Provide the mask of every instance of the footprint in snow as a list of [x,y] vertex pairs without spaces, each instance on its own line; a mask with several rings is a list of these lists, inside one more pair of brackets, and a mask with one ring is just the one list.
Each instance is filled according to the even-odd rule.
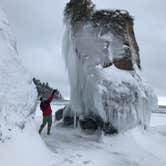
[[83,156],[80,154],[76,154],[76,156],[81,158]]
[[86,165],[90,163],[91,163],[90,159],[89,161],[84,161],[82,162]]
[[65,160],[64,158],[64,162],[73,163],[74,163],[74,161],[66,158]]

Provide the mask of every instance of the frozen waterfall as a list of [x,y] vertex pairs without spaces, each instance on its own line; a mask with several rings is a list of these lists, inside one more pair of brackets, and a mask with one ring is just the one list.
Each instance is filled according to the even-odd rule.
[[[139,50],[135,37],[133,29],[133,20],[127,11],[120,10],[110,11],[109,10],[97,11],[93,8],[91,8],[89,4],[86,7],[84,1],[72,1],[67,4],[65,11],[65,17],[66,31],[64,37],[64,54],[66,65],[68,70],[71,89],[71,96],[70,111],[66,111],[65,116],[74,116],[76,113],[79,118],[80,115],[87,116],[100,116],[105,123],[109,123],[117,129],[121,131],[140,125],[144,128],[147,128],[150,121],[151,112],[156,109],[157,103],[157,98],[153,91],[143,80],[140,68],[141,68]],[[76,17],[74,11],[76,12],[77,8],[82,11],[81,15]],[[83,11],[93,10],[88,15]],[[89,2],[91,1],[87,0],[85,1]]]

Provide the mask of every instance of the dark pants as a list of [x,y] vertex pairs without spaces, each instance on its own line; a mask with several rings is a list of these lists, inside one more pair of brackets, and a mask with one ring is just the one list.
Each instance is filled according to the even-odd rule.
[[41,125],[39,131],[39,133],[40,135],[43,129],[46,125],[47,123],[47,132],[48,136],[50,133],[52,122],[52,115],[48,115],[50,116],[43,116],[43,121]]

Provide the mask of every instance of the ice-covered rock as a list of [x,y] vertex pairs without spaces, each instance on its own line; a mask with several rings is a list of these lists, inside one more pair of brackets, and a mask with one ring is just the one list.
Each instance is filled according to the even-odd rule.
[[[64,38],[64,54],[67,68],[68,68],[69,77],[71,88],[71,101],[70,105],[73,115],[79,116],[81,115],[86,116],[100,116],[104,122],[111,125],[120,131],[132,128],[139,124],[146,128],[149,124],[151,112],[156,109],[157,99],[152,89],[144,83],[141,73],[141,68],[139,50],[135,37],[133,26],[133,19],[126,10],[95,10],[95,7],[90,0],[71,0],[67,5],[65,9],[65,16],[66,32]],[[66,113],[65,116],[69,116]]]
[[3,11],[1,9],[0,11],[0,142],[2,142],[11,137],[18,129],[23,129],[25,125],[28,118],[34,111],[34,107],[36,96],[36,92],[34,87],[32,83],[32,79],[28,74],[22,65],[17,52],[16,43],[12,36],[11,30],[7,19]]

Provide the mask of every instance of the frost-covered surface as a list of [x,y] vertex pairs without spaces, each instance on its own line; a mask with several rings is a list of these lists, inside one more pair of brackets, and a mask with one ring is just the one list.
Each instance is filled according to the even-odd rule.
[[55,128],[54,133],[51,137],[43,136],[43,139],[46,143],[50,150],[51,150],[57,154],[61,154],[61,162],[54,162],[63,166],[86,166],[84,165],[93,166],[108,166],[112,165],[117,166],[145,166],[149,165],[154,166],[166,166],[165,153],[166,151],[164,147],[165,145],[166,137],[159,133],[162,131],[165,135],[165,127],[158,133],[158,128],[148,132],[148,133],[143,134],[138,130],[133,130],[123,134],[119,134],[118,136],[112,137],[107,136],[103,138],[103,142],[98,143],[94,141],[96,139],[92,138],[86,137],[82,134],[78,133],[78,131],[71,129],[67,130],[63,128]]
[[156,109],[157,99],[152,89],[147,85],[143,81],[139,70],[136,66],[134,71],[125,71],[118,69],[113,65],[109,67],[105,68],[102,67],[103,63],[108,61],[108,59],[112,56],[108,57],[103,51],[104,47],[104,42],[91,33],[84,30],[80,32],[75,36],[73,36],[70,27],[66,33],[65,44],[65,54],[66,62],[68,69],[71,88],[71,106],[74,112],[77,112],[77,114],[89,114],[93,113],[101,116],[105,122],[111,122],[114,126],[120,130],[124,130],[133,127],[138,124],[142,124],[142,125],[147,127],[149,123],[150,119],[150,115],[152,111]]
[[[85,135],[78,130],[70,128],[61,128],[56,121],[57,126],[53,126],[52,130],[52,134],[50,137],[46,136],[46,129],[41,136],[43,140],[51,151],[55,153],[53,164],[55,165],[70,166],[86,166],[84,165],[93,166],[111,166],[109,165],[118,166],[145,166],[149,165],[154,166],[166,166],[165,152],[166,153],[165,145],[166,147],[166,115],[158,114],[153,114],[152,117],[151,125],[148,131],[143,132],[138,128],[113,136],[104,136],[98,143],[98,138],[94,136]],[[38,115],[36,118],[36,123],[39,128],[40,122],[41,124],[42,117]],[[58,109],[57,106],[51,106],[55,112]]]
[[10,29],[9,24],[4,14],[0,9],[0,142],[3,142],[7,139],[11,138],[14,133],[17,132],[17,129],[22,129],[26,126],[25,125],[27,119],[34,110],[34,106],[36,97],[36,92],[31,80],[31,78],[25,70],[23,66],[22,66],[17,52],[16,43],[12,36],[11,30]]
[[[38,166],[36,165],[45,166],[56,166],[54,165],[53,164],[53,160],[54,156],[53,153],[50,152],[43,142],[38,134],[36,126],[34,126],[34,122],[31,122],[31,124],[29,120],[29,122],[24,129],[23,132],[15,132],[15,136],[11,139],[10,140],[5,142],[5,143],[0,144],[0,165],[3,166],[23,166],[21,165],[28,166]],[[56,157],[56,160],[58,164],[58,157]]]
[[89,20],[81,19],[72,23],[70,22],[75,16],[72,11],[78,6],[76,1],[74,6],[71,1],[71,6],[65,11],[71,11],[67,16],[66,25],[66,31],[64,39],[64,54],[66,63],[68,70],[71,89],[71,105],[72,111],[77,113],[77,115],[99,115],[104,121],[110,123],[120,131],[134,127],[139,124],[146,128],[147,128],[150,121],[151,112],[156,109],[157,103],[157,98],[153,91],[143,80],[140,69],[139,50],[135,38],[133,30],[133,23],[131,18],[127,12],[116,10],[118,11],[97,11],[96,14],[89,16]]
[[[112,67],[104,69],[99,69],[99,73],[100,72],[102,76],[102,80],[99,85],[100,93],[96,96],[102,96],[103,108],[99,108],[104,110],[106,115],[107,121],[110,121],[114,126],[120,130],[126,130],[135,126],[139,124],[146,128],[149,126],[151,116],[151,112],[156,110],[157,108],[157,99],[153,91],[143,80],[141,75],[139,71],[130,71],[130,72],[122,70],[117,69],[114,65]],[[99,102],[96,102],[97,107]]]
[[[18,132],[15,135],[12,139],[0,145],[0,165],[5,166],[34,166],[38,165],[43,166],[55,166],[59,165],[64,166],[102,166],[100,165],[107,166],[113,165],[116,166],[148,166],[146,165],[155,166],[165,166],[166,164],[165,153],[166,155],[166,116],[161,114],[153,114],[152,117],[151,126],[149,130],[145,132],[140,131],[139,129],[135,129],[113,136],[105,136],[101,141],[97,142],[95,141],[99,139],[94,136],[90,136],[83,134],[78,130],[70,128],[60,128],[57,121],[56,124],[58,126],[53,125],[51,133],[51,137],[46,135],[46,130],[43,131],[41,138],[38,134],[38,129],[41,123],[42,119],[42,114],[38,106],[35,121],[36,121],[36,125],[31,121],[28,123],[22,133]],[[51,105],[54,112],[61,107]]]

